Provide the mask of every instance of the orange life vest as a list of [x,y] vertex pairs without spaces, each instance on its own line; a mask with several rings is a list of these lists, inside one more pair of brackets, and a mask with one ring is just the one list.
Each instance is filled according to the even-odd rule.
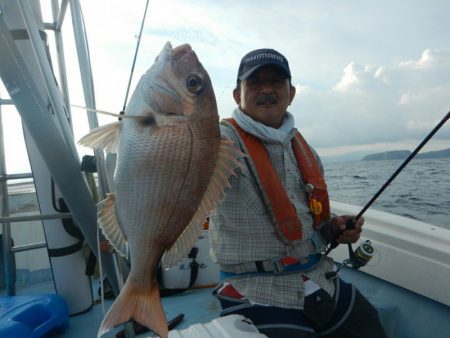
[[[241,144],[247,154],[249,163],[262,194],[264,202],[271,218],[274,227],[279,238],[288,245],[294,241],[302,239],[302,225],[295,208],[292,204],[270,160],[268,153],[263,144],[258,138],[248,133],[241,128],[234,119],[226,119],[224,124],[232,125],[242,141]],[[319,229],[323,224],[329,220],[330,214],[329,199],[326,184],[316,160],[311,150],[302,136],[297,132],[295,136],[292,140],[292,148],[300,171],[303,179],[304,186],[310,188],[305,191],[307,195],[315,229]]]

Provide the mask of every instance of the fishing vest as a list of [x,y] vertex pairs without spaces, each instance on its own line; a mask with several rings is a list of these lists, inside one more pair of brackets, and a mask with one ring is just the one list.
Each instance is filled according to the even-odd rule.
[[[247,158],[250,168],[260,190],[262,198],[271,219],[271,222],[279,239],[285,243],[290,244],[295,241],[302,239],[302,225],[295,208],[292,204],[272,164],[268,153],[260,139],[248,133],[241,128],[234,119],[230,118],[221,122],[233,128],[240,139],[242,148],[248,156]],[[329,199],[325,181],[314,155],[306,142],[298,131],[292,139],[292,147],[295,158],[302,177],[305,191],[313,219],[313,225],[316,230],[320,228],[325,223],[329,221],[330,213]]]

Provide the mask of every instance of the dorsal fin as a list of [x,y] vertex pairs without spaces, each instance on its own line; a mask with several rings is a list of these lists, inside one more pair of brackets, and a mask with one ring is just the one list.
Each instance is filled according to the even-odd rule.
[[235,169],[242,166],[241,162],[237,159],[246,156],[233,147],[233,143],[228,140],[222,139],[220,146],[219,156],[209,184],[206,190],[201,203],[191,221],[172,246],[164,255],[162,259],[162,264],[164,268],[172,266],[180,261],[187,253],[197,240],[201,232],[203,224],[205,223],[206,219],[213,210],[220,199],[223,198],[225,188],[230,186],[229,181],[229,177],[233,174]]
[[121,126],[122,125],[120,121],[117,121],[94,129],[89,133],[81,138],[78,142],[81,145],[92,148],[104,149],[108,152],[115,153],[117,152],[119,138],[120,134]]
[[115,206],[115,194],[112,193],[107,195],[106,199],[100,202],[100,209],[98,213],[98,224],[102,231],[104,235],[119,254],[128,260],[128,243],[124,232],[117,218]]

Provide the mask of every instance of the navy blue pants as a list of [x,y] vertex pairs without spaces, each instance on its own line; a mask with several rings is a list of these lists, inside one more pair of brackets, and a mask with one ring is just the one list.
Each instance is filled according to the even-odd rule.
[[305,297],[304,310],[287,309],[269,306],[252,305],[247,301],[243,301],[226,298],[216,295],[220,301],[223,309],[221,315],[240,314],[250,319],[260,332],[272,338],[295,338],[318,337],[335,338],[339,337],[346,338],[362,337],[367,338],[382,338],[387,337],[380,323],[377,311],[359,291],[350,284],[337,279],[336,288],[336,293],[334,297],[330,297],[325,291],[321,289]]

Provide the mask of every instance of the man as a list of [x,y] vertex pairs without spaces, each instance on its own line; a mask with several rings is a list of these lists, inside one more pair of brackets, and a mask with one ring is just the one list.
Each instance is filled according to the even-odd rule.
[[291,75],[287,59],[274,49],[258,49],[243,56],[238,72],[237,85],[232,94],[238,106],[233,113],[233,118],[222,122],[221,129],[222,135],[232,140],[236,147],[246,154],[242,168],[231,180],[231,186],[224,199],[210,218],[210,234],[213,256],[221,268],[223,281],[214,292],[223,307],[222,315],[238,313],[250,318],[261,332],[271,337],[315,337],[319,335],[329,337],[385,337],[375,309],[355,288],[333,276],[334,263],[324,253],[331,244],[354,243],[359,239],[364,220],[360,218],[353,229],[346,229],[345,223],[354,217],[330,215],[328,196],[320,159],[294,127],[293,116],[286,110],[295,97],[295,88],[291,83]]

